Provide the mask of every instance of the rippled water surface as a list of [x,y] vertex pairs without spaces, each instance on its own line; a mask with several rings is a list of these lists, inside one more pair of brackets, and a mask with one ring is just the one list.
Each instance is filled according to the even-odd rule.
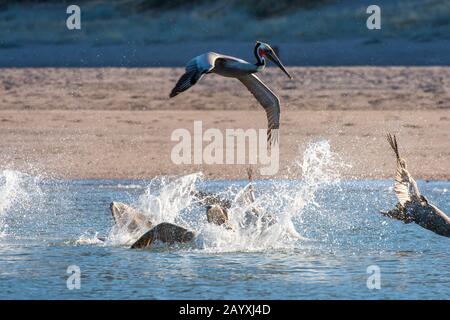
[[[160,248],[153,250],[132,250],[114,241],[99,242],[97,236],[109,236],[113,223],[109,210],[109,203],[114,200],[141,206],[143,200],[151,197],[151,181],[86,180],[68,181],[42,180],[14,172],[3,172],[2,185],[0,239],[0,299],[71,299],[75,298],[120,299],[228,299],[325,299],[342,298],[383,299],[450,298],[450,239],[438,236],[413,224],[406,225],[380,216],[378,210],[392,207],[395,203],[391,181],[343,181],[315,189],[314,201],[306,201],[298,214],[292,220],[302,239],[287,241],[274,238],[263,245],[243,236],[224,237],[221,231],[208,230],[204,224],[204,209],[194,205],[169,220],[183,224],[205,235],[202,243],[184,247]],[[419,186],[428,197],[445,211],[450,212],[450,182],[420,182]],[[257,181],[256,186],[258,197],[282,190],[295,190],[303,182],[295,180],[277,182],[277,189],[268,181]],[[196,188],[211,191],[222,191],[245,186],[246,181],[196,181]],[[381,290],[367,289],[367,267],[377,265],[381,272]],[[67,267],[77,265],[81,271],[81,289],[67,289]],[[279,213],[290,203],[280,203]],[[277,214],[275,201],[270,209]]]
[[[260,222],[248,223],[245,213],[250,211],[249,203],[241,200],[249,181],[204,181],[200,172],[178,177],[164,176],[147,181],[113,180],[54,180],[43,175],[35,176],[11,170],[0,170],[0,298],[7,299],[292,299],[416,299],[421,298],[449,299],[450,277],[449,261],[450,238],[441,237],[416,225],[390,220],[380,215],[379,210],[392,208],[396,201],[392,188],[392,181],[340,180],[340,170],[345,166],[326,140],[308,144],[306,149],[289,168],[289,179],[254,181],[257,208],[261,215],[268,214],[276,219],[275,223],[265,227]],[[114,225],[108,205],[113,201],[121,201],[144,213],[153,223],[168,222],[183,226],[196,234],[192,243],[175,246],[157,245],[145,250],[128,249],[140,237]],[[233,203],[229,211],[231,230],[207,223],[204,209],[192,195],[195,190],[219,193]],[[450,182],[420,182],[419,187],[428,198],[446,212],[450,212]],[[73,288],[76,271],[81,273],[79,289]],[[368,284],[380,284],[380,289],[369,289]]]

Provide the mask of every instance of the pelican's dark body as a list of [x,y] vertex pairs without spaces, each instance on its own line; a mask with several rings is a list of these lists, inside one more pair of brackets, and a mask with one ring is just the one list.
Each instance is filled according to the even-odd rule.
[[140,237],[131,247],[132,249],[141,248],[150,248],[155,241],[160,241],[164,243],[170,244],[179,243],[184,243],[192,241],[195,237],[194,233],[182,227],[169,223],[164,222],[157,225]]
[[442,211],[427,200],[420,192],[415,181],[407,169],[405,160],[400,157],[396,137],[388,134],[388,141],[396,156],[397,162],[397,171],[394,190],[398,199],[398,202],[395,208],[387,212],[382,212],[385,216],[408,223],[414,222],[422,227],[434,232],[442,236],[450,237],[450,218]]

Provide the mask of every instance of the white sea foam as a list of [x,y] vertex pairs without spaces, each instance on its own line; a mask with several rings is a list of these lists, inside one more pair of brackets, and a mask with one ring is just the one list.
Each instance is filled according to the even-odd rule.
[[80,236],[75,242],[76,245],[103,245],[104,243],[105,242],[101,240],[98,232],[95,232],[92,234],[86,232]]

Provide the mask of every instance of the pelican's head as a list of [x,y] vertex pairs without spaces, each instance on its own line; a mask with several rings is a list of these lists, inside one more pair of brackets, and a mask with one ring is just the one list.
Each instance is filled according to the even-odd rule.
[[285,68],[276,54],[274,50],[269,44],[258,41],[257,41],[254,49],[256,58],[257,58],[260,63],[263,64],[266,62],[266,58],[275,63],[290,79],[294,79],[293,78],[290,74]]

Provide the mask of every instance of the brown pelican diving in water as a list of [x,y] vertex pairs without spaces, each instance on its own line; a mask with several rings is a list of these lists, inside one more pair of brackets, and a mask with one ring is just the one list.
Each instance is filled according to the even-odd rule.
[[396,156],[397,162],[397,169],[394,189],[398,202],[395,208],[387,212],[380,212],[385,216],[399,220],[408,223],[414,222],[419,225],[440,235],[450,237],[450,218],[442,211],[427,200],[420,192],[416,182],[407,170],[406,162],[399,154],[397,142],[395,135],[387,134],[387,139]]
[[[155,225],[148,216],[123,203],[117,202],[111,202],[110,209],[115,223],[115,227],[129,235],[132,242],[130,248],[134,249],[139,248],[151,248],[155,241],[157,241],[171,245],[191,242],[197,234],[187,229],[172,223],[163,222]],[[213,205],[207,205],[207,222],[218,225],[222,225],[228,229],[232,229],[228,224],[228,217],[226,209],[221,208],[217,203]],[[106,237],[99,237],[99,241],[106,241]]]
[[280,107],[279,98],[254,74],[265,69],[267,58],[274,63],[292,80],[292,77],[283,65],[273,49],[268,44],[257,41],[253,51],[257,62],[253,64],[241,59],[212,52],[205,53],[190,60],[186,65],[185,72],[180,78],[171,92],[169,97],[173,97],[185,91],[197,83],[201,79],[204,74],[213,73],[218,74],[222,76],[235,78],[239,79],[246,88],[251,92],[261,105],[265,109],[268,121],[268,134],[267,138],[270,145],[278,141],[278,134],[280,114]]
[[[229,200],[216,194],[205,192],[196,192],[193,196],[197,198],[197,202],[206,206],[206,213],[208,222],[223,226],[229,230],[236,230],[230,223],[229,218],[229,212],[233,205],[244,209],[244,214],[242,218],[238,223],[237,227],[241,229],[257,228],[261,234],[279,221],[277,217],[264,209],[260,206],[255,194],[253,178],[253,169],[249,166],[247,173],[249,183],[238,193],[234,200]],[[292,239],[297,239],[301,238],[291,220],[285,222],[285,234]]]
[[[146,214],[142,213],[123,203],[117,202],[112,202],[110,206],[111,213],[115,223],[114,227],[120,231],[126,233],[130,238],[129,242],[130,248],[151,248],[156,240],[157,241],[171,245],[191,242],[196,237],[196,233],[172,223],[163,222],[155,225]],[[226,198],[219,194],[201,191],[192,192],[191,194],[197,203],[205,207],[207,222],[213,224],[223,227],[228,230],[234,231],[237,229],[230,224],[229,213],[233,203],[246,208],[244,220],[239,224],[241,228],[246,229],[259,223],[263,231],[277,222],[277,218],[266,212],[258,206],[254,192],[251,167],[247,172],[250,183],[243,189],[233,201]],[[292,237],[299,237],[293,226],[287,229],[287,233]],[[102,241],[106,241],[105,237],[97,238]]]
[[[151,221],[147,215],[138,211],[123,203],[117,202],[112,202],[110,208],[116,227],[129,235],[132,239],[131,248],[150,248],[154,242],[158,241],[169,244],[191,242],[196,234],[180,226],[171,223],[163,222],[156,225]],[[99,240],[105,241],[107,238],[99,238]]]

